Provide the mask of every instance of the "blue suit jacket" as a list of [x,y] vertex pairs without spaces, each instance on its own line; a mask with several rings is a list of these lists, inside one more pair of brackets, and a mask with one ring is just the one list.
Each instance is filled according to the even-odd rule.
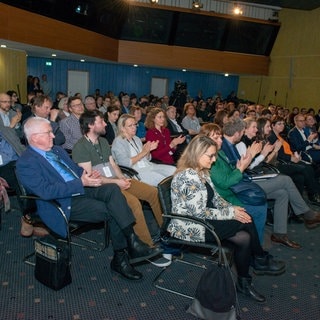
[[[80,178],[65,182],[60,175],[44,157],[35,151],[29,146],[19,159],[17,161],[16,165],[18,178],[28,193],[36,195],[45,200],[55,200],[60,204],[68,219],[70,218],[71,206],[71,198],[72,196],[84,194],[84,188]],[[38,213],[45,224],[52,230],[61,236],[66,237],[67,231],[65,223],[59,212],[53,205],[46,201],[37,200],[37,205]],[[80,177],[82,176],[83,169],[74,163],[66,152],[60,146],[55,146],[51,149]]]
[[306,151],[306,147],[310,145],[312,145],[307,141],[308,140],[304,141],[300,133],[296,127],[295,127],[289,131],[288,136],[288,140],[290,144],[291,148],[293,152],[298,151],[296,152]]

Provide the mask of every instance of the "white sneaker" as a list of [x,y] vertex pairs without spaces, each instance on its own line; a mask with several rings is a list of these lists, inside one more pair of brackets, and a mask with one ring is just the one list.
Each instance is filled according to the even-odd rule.
[[157,267],[165,267],[169,266],[172,262],[172,254],[163,254],[162,257],[153,259],[152,260],[150,259],[146,260],[152,264]]

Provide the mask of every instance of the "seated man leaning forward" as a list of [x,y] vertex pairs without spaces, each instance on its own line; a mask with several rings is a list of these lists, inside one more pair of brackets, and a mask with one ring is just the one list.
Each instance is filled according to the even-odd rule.
[[114,161],[111,155],[111,151],[108,142],[105,138],[100,136],[105,134],[106,130],[106,124],[103,118],[103,114],[99,111],[86,111],[81,115],[79,120],[82,131],[84,135],[75,145],[72,151],[72,159],[89,174],[95,169],[101,173],[102,184],[114,183],[118,185],[126,199],[130,208],[131,208],[136,220],[136,224],[134,226],[134,230],[143,242],[153,246],[153,242],[145,219],[140,200],[147,201],[151,207],[159,227],[162,225],[162,212],[159,200],[157,188],[134,179],[126,179],[118,166]]
[[[109,219],[110,234],[114,251],[114,256],[111,262],[111,269],[127,279],[138,280],[142,278],[142,274],[131,265],[160,254],[159,250],[151,248],[141,241],[132,228],[135,222],[133,214],[119,188],[116,184],[108,184],[102,185],[102,179],[99,172],[94,170],[89,174],[71,160],[68,154],[60,146],[53,146],[54,135],[49,121],[43,118],[29,118],[25,124],[24,129],[29,145],[17,162],[17,176],[28,192],[36,195],[46,200],[55,200],[60,204],[68,219],[89,222],[99,222]],[[62,237],[66,237],[66,226],[57,209],[48,202],[38,200],[37,205],[39,214],[44,223],[53,231]]]

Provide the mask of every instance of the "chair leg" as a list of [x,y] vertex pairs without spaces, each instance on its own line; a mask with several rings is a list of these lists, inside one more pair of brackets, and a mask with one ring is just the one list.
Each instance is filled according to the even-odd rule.
[[108,221],[104,221],[104,239],[102,244],[100,246],[96,240],[91,240],[87,238],[73,234],[73,233],[80,228],[74,229],[71,234],[71,236],[84,242],[90,243],[92,245],[78,243],[76,242],[70,241],[70,244],[73,245],[83,248],[101,252],[102,251],[106,249],[109,245],[109,241],[110,233],[108,223]]
[[33,262],[29,260],[30,258],[35,256],[35,251],[33,252],[30,254],[29,254],[23,258],[23,262],[28,265],[35,266],[35,262]]
[[[186,298],[193,299],[195,298],[178,291],[167,288],[164,286],[159,284],[158,279],[159,279],[161,275],[163,275],[168,268],[172,267],[172,263],[171,266],[167,267],[164,267],[154,279],[153,281],[153,285],[157,288],[164,291],[181,296]],[[175,259],[174,262],[175,263],[182,263],[193,266],[198,268],[205,269],[207,268],[203,265],[200,265],[193,263],[185,261],[179,259]]]

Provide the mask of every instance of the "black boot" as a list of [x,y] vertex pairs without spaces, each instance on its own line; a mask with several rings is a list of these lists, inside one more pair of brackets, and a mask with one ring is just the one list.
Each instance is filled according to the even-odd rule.
[[285,267],[285,262],[278,260],[273,260],[272,256],[268,254],[264,254],[263,256],[255,256],[252,263],[253,270],[256,275],[279,275],[285,272],[286,268]]
[[266,298],[264,296],[257,292],[252,283],[252,279],[249,275],[249,277],[238,277],[237,288],[238,291],[245,294],[245,295],[250,297],[254,300],[258,302],[265,302],[266,300]]
[[142,278],[142,274],[136,270],[130,265],[127,252],[124,250],[119,250],[115,251],[113,260],[112,260],[110,265],[112,270],[118,273],[124,277],[130,280],[139,280]]
[[139,239],[139,238],[135,233],[131,233],[129,237],[127,237],[128,247],[128,251],[130,260],[130,263],[137,263],[151,258],[161,254],[164,251],[160,248],[151,248]]
[[313,194],[310,194],[309,197],[309,202],[314,205],[320,206],[320,195],[317,193]]

